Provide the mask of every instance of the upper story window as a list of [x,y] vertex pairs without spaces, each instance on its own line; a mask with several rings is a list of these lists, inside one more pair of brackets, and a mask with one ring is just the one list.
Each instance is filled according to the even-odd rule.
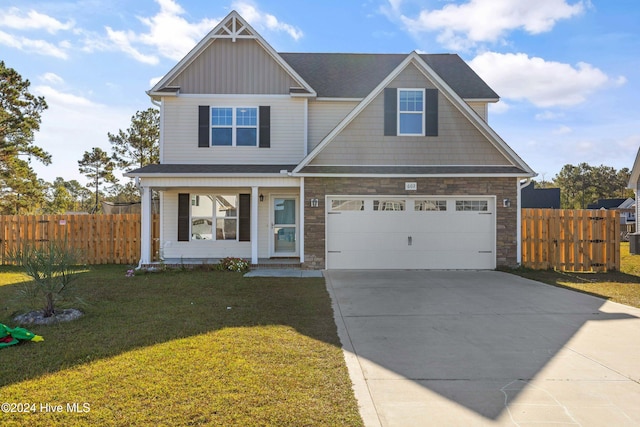
[[424,135],[423,125],[424,127],[424,89],[398,89],[398,135]]
[[216,146],[252,146],[254,147],[258,145],[258,108],[254,107],[211,107],[211,145]]

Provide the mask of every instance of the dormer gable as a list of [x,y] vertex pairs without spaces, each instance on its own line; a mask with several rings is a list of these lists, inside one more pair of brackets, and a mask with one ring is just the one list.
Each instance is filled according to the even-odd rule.
[[176,96],[180,94],[275,94],[297,96],[315,96],[314,90],[236,11],[233,11],[211,31],[171,70],[147,93],[155,100],[163,96]]
[[[303,160],[293,172],[304,173],[307,166],[342,166],[349,165],[382,166],[415,165],[452,166],[466,165],[473,166],[492,166],[509,167],[526,174],[535,174],[527,164],[510,148],[442,77],[417,53],[413,52],[405,57]],[[402,130],[402,95],[414,96],[414,92],[420,94],[420,113],[408,121],[416,121],[416,130]],[[469,139],[454,137],[462,130],[477,143],[473,146],[469,145]],[[439,126],[445,118],[450,133],[440,132]],[[446,119],[439,110],[439,106],[447,111]],[[453,141],[458,144],[454,148]]]

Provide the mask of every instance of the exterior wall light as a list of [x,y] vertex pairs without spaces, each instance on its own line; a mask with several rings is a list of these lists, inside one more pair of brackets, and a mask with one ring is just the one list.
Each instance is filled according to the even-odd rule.
[[261,193],[259,196],[259,201],[262,202],[264,201],[264,195]]
[[510,199],[503,199],[503,207],[507,208],[511,206],[511,204]]
[[319,200],[317,198],[314,198],[310,199],[310,207],[315,208],[317,208],[319,205]]

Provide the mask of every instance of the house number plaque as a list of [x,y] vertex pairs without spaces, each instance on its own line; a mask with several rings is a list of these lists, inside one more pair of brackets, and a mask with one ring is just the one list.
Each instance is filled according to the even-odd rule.
[[417,183],[415,182],[405,182],[405,190],[412,191],[417,191]]

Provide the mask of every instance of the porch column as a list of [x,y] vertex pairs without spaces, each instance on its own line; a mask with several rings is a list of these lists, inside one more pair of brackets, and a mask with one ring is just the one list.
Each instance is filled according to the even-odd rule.
[[259,192],[259,188],[255,186],[251,188],[251,220],[250,229],[251,251],[251,264],[258,264],[258,214]]
[[141,254],[139,267],[144,264],[149,264],[151,261],[152,235],[152,191],[150,187],[140,186],[141,196]]
[[299,230],[299,252],[300,264],[304,264],[304,256],[305,252],[304,245],[304,226],[305,224],[304,219],[305,203],[304,181],[304,177],[300,177],[300,195]]

